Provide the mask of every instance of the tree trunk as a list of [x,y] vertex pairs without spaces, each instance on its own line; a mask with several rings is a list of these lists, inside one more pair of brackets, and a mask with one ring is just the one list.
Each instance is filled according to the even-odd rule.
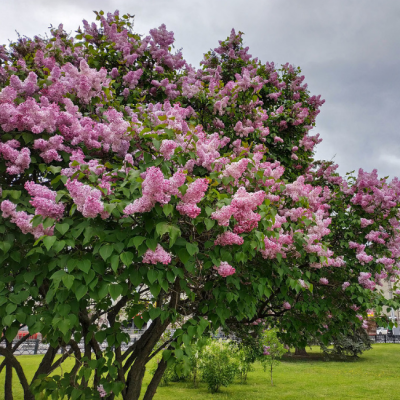
[[127,381],[129,382],[129,386],[127,388],[126,393],[123,400],[138,400],[140,396],[143,378],[145,373],[145,365],[134,365],[129,372]]
[[273,367],[271,362],[271,367],[270,371],[271,377],[271,386],[273,386]]
[[[11,361],[6,359],[5,362],[6,362],[5,369],[6,367],[5,374],[4,395],[4,399],[7,400],[13,400],[12,385],[12,377],[13,369]],[[6,339],[6,348],[10,351],[12,351],[12,343],[10,342]]]
[[27,380],[25,374],[21,365],[17,359],[12,352],[12,350],[7,349],[9,348],[0,347],[0,355],[4,356],[7,361],[7,363],[10,363],[15,370],[20,382],[24,392],[24,400],[34,400],[34,397],[31,391]]
[[144,397],[143,400],[152,400],[155,394],[159,384],[165,371],[167,367],[167,363],[166,363],[163,358],[159,363],[156,371],[147,389]]
[[308,355],[304,346],[304,348],[297,348],[296,346],[295,351],[295,355],[298,356],[306,356]]

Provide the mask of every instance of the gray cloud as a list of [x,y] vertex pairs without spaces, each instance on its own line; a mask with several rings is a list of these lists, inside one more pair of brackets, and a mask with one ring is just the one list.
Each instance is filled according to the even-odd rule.
[[324,140],[318,147],[317,158],[331,159],[334,155],[342,173],[362,167],[366,170],[377,168],[381,176],[388,175],[393,176],[400,175],[400,144],[398,130],[400,123],[399,101],[400,83],[400,53],[399,49],[400,27],[400,2],[393,0],[385,0],[378,2],[374,0],[260,0],[202,0],[179,0],[115,1],[93,0],[79,1],[40,0],[32,1],[15,0],[1,3],[0,12],[3,17],[0,29],[0,44],[16,38],[15,30],[28,36],[44,33],[51,22],[54,26],[63,21],[66,30],[74,31],[84,18],[91,22],[94,18],[92,10],[112,11],[116,9],[136,15],[134,28],[140,33],[146,34],[151,28],[164,23],[175,32],[176,48],[183,48],[184,57],[194,65],[198,65],[204,52],[217,46],[218,40],[226,38],[232,28],[245,32],[245,42],[250,48],[250,53],[264,61],[274,61],[278,64],[289,62],[301,67],[312,94],[321,94],[326,101],[317,120],[316,132],[320,132]]

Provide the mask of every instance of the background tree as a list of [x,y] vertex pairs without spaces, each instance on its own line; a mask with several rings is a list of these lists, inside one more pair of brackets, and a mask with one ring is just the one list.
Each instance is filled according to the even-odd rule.
[[268,329],[270,330],[265,330],[262,334],[263,353],[263,357],[261,359],[265,373],[269,368],[270,375],[271,385],[273,385],[273,367],[279,365],[279,361],[282,356],[287,352],[284,345],[279,340],[277,336],[277,332],[273,329]]

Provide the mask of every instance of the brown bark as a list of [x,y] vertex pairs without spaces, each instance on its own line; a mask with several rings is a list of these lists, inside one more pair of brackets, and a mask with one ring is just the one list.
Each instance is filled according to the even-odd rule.
[[[169,318],[162,323],[160,316],[154,320],[150,326],[140,339],[135,344],[134,350],[124,365],[124,371],[129,371],[127,376],[125,389],[123,395],[123,400],[138,400],[140,396],[142,382],[145,371],[145,367],[150,358],[154,348],[170,323]],[[173,308],[176,309],[179,301],[180,292],[179,287],[179,279],[177,279],[174,285],[174,289],[169,302],[169,308]]]
[[[14,353],[22,343],[24,343],[29,337],[29,335],[25,335],[20,339],[18,341],[12,348],[12,352]],[[0,373],[1,373],[6,364],[6,360],[4,360],[0,365]],[[2,338],[5,342],[5,336],[4,336]]]
[[135,400],[139,399],[142,385],[143,378],[145,373],[145,366],[143,362],[137,364],[136,361],[134,365],[131,369],[128,375],[127,382],[128,380],[128,385],[126,389],[125,395],[123,396],[124,400]]
[[50,372],[52,364],[59,348],[59,347],[54,348],[50,346],[49,347],[38,368],[31,382],[33,383],[34,380],[41,374],[47,374]]
[[157,369],[149,385],[148,386],[145,394],[143,400],[152,400],[155,394],[159,384],[165,371],[167,367],[167,363],[162,358],[158,365]]
[[[5,367],[6,369],[5,374],[4,395],[4,399],[7,400],[13,400],[12,385],[12,372],[13,374],[12,366],[11,362],[7,359],[5,361]],[[6,341],[6,350],[7,348],[10,352],[12,348],[12,343],[7,340]]]
[[296,346],[295,351],[295,355],[298,356],[306,356],[308,355],[305,348],[297,348]]
[[29,385],[24,372],[20,363],[9,349],[0,347],[0,355],[4,356],[11,364],[13,368],[14,368],[16,372],[24,392],[24,400],[34,400],[34,397],[30,389]]
[[127,361],[129,362],[131,358],[135,360],[128,373],[126,381],[125,394],[123,394],[124,400],[138,400],[140,395],[141,388],[146,364],[155,346],[162,335],[165,331],[169,323],[168,320],[161,324],[161,319],[158,318],[154,320],[149,329],[151,334],[142,336],[137,343],[137,346],[135,350]]

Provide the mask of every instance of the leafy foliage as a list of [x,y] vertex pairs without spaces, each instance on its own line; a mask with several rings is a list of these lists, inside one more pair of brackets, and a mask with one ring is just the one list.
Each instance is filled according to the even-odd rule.
[[367,333],[363,330],[357,330],[351,335],[340,335],[332,341],[333,349],[321,343],[321,348],[325,355],[329,357],[338,357],[344,359],[348,357],[356,358],[366,351],[371,349],[371,342]]
[[230,383],[232,383],[238,371],[238,363],[236,357],[232,352],[229,344],[220,340],[211,340],[202,353],[200,361],[200,368],[202,380],[207,383],[208,389],[213,393],[218,392],[221,386],[227,387]]
[[287,351],[284,345],[279,341],[276,330],[270,329],[263,332],[262,337],[263,350],[263,354],[261,357],[261,362],[264,368],[264,373],[269,367],[270,373],[271,385],[273,385],[273,367],[279,365],[279,360]]

